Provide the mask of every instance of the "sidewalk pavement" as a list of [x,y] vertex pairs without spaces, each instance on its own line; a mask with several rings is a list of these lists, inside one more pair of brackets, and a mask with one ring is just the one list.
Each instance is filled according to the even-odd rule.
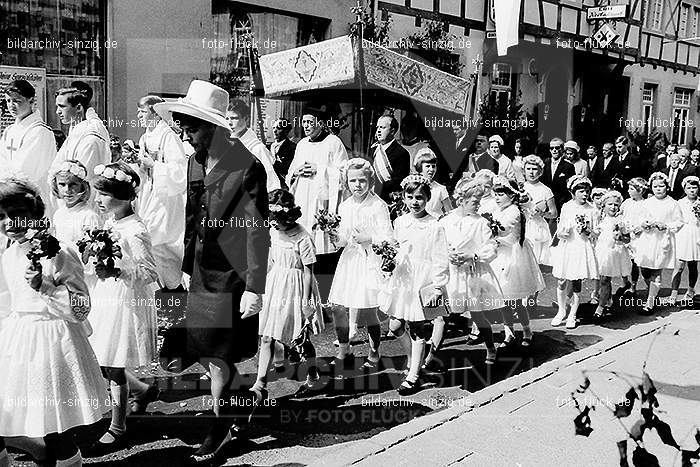
[[[627,437],[618,420],[602,404],[610,406],[620,402],[629,386],[609,372],[613,371],[637,385],[641,380],[643,362],[648,355],[646,370],[656,385],[660,407],[656,411],[659,417],[670,425],[676,441],[685,449],[698,448],[693,436],[700,423],[700,371],[698,341],[700,334],[700,311],[686,310],[632,328],[618,336],[608,338],[585,349],[546,363],[537,368],[507,379],[472,394],[468,403],[423,416],[318,459],[313,465],[399,466],[404,465],[517,466],[618,466],[619,458],[616,442]],[[599,399],[594,401],[589,392],[578,396],[581,401],[598,407],[591,414],[593,431],[588,438],[575,435],[573,420],[578,413],[570,396],[583,381],[583,369],[590,372],[591,389]],[[646,431],[643,440],[647,450],[657,456],[661,466],[681,465],[679,451],[660,442],[656,432]],[[628,428],[641,418],[637,400],[631,415],[620,420]],[[627,445],[630,465],[633,446],[631,440]]]

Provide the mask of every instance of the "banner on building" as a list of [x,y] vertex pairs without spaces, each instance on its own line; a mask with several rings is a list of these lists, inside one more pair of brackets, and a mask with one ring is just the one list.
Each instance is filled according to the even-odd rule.
[[[46,120],[46,70],[42,68],[0,66],[0,90],[3,90],[11,81],[22,79],[27,80],[36,89],[36,101],[35,108],[38,109],[45,122]],[[0,94],[0,135],[10,124],[14,123],[14,117],[12,117],[6,107],[4,96]]]
[[493,2],[494,7],[496,30],[496,37],[498,53],[499,56],[506,55],[509,47],[518,44],[519,40],[519,20],[522,0],[499,0]]

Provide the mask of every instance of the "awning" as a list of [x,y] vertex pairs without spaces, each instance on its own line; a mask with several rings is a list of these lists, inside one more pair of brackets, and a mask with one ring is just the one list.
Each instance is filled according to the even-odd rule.
[[281,98],[295,100],[315,100],[327,98],[329,102],[359,102],[361,88],[366,103],[378,99],[386,105],[416,102],[445,111],[461,115],[466,112],[467,101],[472,85],[470,81],[457,77],[365,40],[362,41],[362,47],[358,47],[358,41],[348,36],[340,37],[297,48],[261,56],[259,60],[264,89],[266,98]]

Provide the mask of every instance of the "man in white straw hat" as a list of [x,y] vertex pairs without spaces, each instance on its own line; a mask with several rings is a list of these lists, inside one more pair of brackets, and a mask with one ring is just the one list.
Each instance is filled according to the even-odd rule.
[[201,446],[189,459],[194,463],[209,463],[232,436],[232,416],[249,420],[251,408],[258,406],[266,394],[232,386],[238,373],[234,364],[254,356],[257,350],[258,318],[265,284],[270,238],[266,222],[269,215],[265,168],[238,139],[230,138],[230,128],[225,116],[229,99],[228,92],[206,81],[195,80],[190,85],[186,97],[173,102],[155,104],[153,109],[167,121],[174,120],[183,131],[183,139],[191,144],[196,152],[188,161],[188,190],[183,271],[191,276],[187,302],[187,339],[184,357],[187,364],[200,360],[208,365],[211,378],[214,417],[208,433]]

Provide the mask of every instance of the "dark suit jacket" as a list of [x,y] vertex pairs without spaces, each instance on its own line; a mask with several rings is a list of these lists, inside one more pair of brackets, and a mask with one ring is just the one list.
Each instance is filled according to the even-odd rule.
[[543,174],[540,180],[552,190],[555,202],[558,212],[561,212],[561,208],[564,203],[569,200],[571,196],[567,187],[567,182],[571,176],[575,175],[575,170],[574,166],[562,157],[554,174],[551,173],[551,158],[546,159]]
[[[682,186],[682,181],[688,176],[692,175],[697,176],[697,172],[698,170],[696,166],[687,162],[683,169],[679,169],[679,171],[675,178],[673,185],[672,185],[669,193],[671,197],[677,200],[681,199],[686,195]],[[671,170],[670,167],[660,171],[670,177],[670,172]]]
[[640,177],[647,179],[650,174],[648,165],[640,157],[634,156],[629,151],[621,162],[617,154],[613,156],[617,159],[618,167],[618,178],[622,179],[626,184],[631,178]]
[[219,358],[230,364],[255,355],[257,347],[258,322],[257,315],[241,321],[239,309],[240,299],[244,291],[264,294],[270,239],[269,230],[266,224],[269,214],[266,187],[266,175],[263,165],[236,139],[230,139],[228,150],[205,177],[204,172],[205,152],[198,153],[188,160],[188,195],[186,209],[185,253],[182,270],[192,276],[187,301],[187,356],[193,359],[207,357]]
[[275,160],[273,164],[273,168],[278,175],[283,185],[285,184],[285,179],[294,156],[296,148],[296,143],[287,138],[282,143],[279,147],[275,156]]
[[[392,169],[391,178],[390,180],[382,184],[379,190],[379,195],[385,202],[390,203],[390,194],[401,190],[400,182],[410,174],[410,156],[407,150],[395,140],[386,148],[386,154]],[[374,158],[374,149],[371,156]],[[377,149],[375,144],[373,148]]]
[[477,170],[481,170],[486,169],[491,171],[495,174],[498,174],[499,167],[499,163],[492,157],[490,155],[487,151],[478,158],[476,159],[475,163]]
[[611,156],[607,167],[604,167],[604,159],[601,155],[597,158],[595,163],[591,172],[591,181],[594,187],[609,188],[613,178],[618,176],[619,159],[615,155]]

